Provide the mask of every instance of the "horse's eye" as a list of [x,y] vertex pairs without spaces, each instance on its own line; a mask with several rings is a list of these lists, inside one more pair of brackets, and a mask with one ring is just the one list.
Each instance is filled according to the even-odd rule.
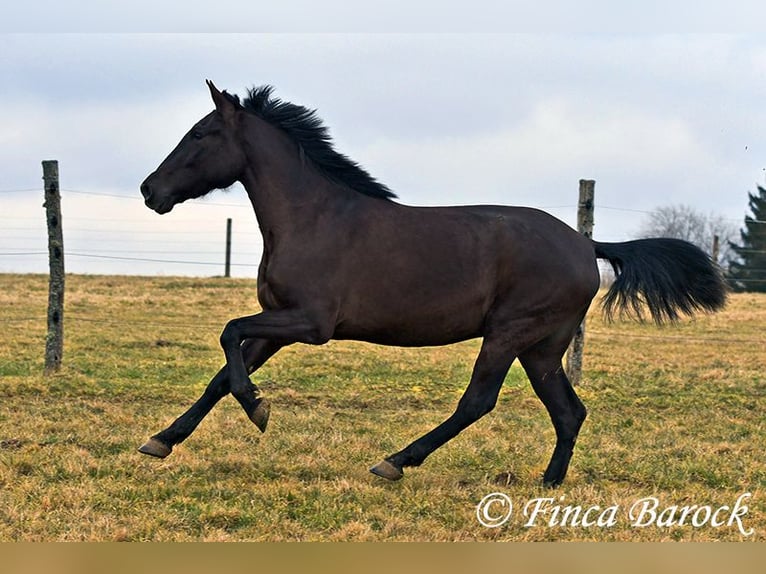
[[191,133],[191,137],[196,140],[202,139],[204,134],[201,131],[197,130],[193,130]]

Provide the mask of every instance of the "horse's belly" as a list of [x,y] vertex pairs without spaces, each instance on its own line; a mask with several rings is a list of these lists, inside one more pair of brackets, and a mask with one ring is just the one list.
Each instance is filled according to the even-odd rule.
[[389,304],[383,303],[367,310],[342,317],[336,328],[333,338],[359,340],[378,344],[400,346],[435,346],[448,344],[481,336],[485,310],[482,301],[432,301],[416,305],[408,304]]

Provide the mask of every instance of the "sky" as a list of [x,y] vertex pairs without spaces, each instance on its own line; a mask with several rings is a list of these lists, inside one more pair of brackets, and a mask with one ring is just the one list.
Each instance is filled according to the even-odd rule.
[[[747,211],[747,193],[766,182],[766,35],[754,32],[652,30],[649,24],[620,32],[553,30],[475,32],[489,23],[467,24],[445,32],[381,32],[369,24],[311,31],[303,19],[288,33],[273,33],[180,22],[184,32],[168,24],[142,28],[140,20],[67,21],[57,29],[55,11],[42,23],[10,17],[0,31],[0,272],[47,272],[41,160],[59,160],[66,264],[69,273],[214,276],[223,273],[226,218],[233,219],[233,276],[255,278],[261,247],[257,223],[241,186],[178,206],[162,217],[144,207],[138,188],[194,123],[213,108],[204,79],[241,96],[250,87],[271,83],[277,97],[315,109],[329,128],[337,149],[359,163],[409,205],[502,204],[540,207],[574,227],[579,179],[595,179],[595,239],[620,242],[635,237],[647,213],[660,206],[685,204],[740,226]],[[413,27],[426,16],[418,12]]]

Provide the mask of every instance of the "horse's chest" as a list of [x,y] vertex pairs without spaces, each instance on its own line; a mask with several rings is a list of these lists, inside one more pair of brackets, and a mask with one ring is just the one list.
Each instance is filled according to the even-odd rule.
[[271,257],[263,260],[259,269],[257,290],[259,302],[264,309],[281,309],[298,306],[307,299],[302,292],[307,284],[312,283],[300,273],[296,274],[293,270],[296,266],[292,265],[286,266],[276,258]]
[[260,265],[257,282],[257,292],[258,300],[262,308],[266,310],[272,310],[282,308],[285,306],[283,301],[284,295],[279,293],[278,282],[274,279],[273,264],[271,260],[265,253]]
[[264,310],[271,310],[278,309],[283,307],[278,296],[267,282],[258,280],[257,293],[259,303]]

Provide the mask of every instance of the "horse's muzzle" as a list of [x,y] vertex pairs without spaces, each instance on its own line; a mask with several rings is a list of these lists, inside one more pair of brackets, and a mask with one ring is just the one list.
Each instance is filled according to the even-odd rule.
[[141,184],[140,189],[145,201],[145,205],[159,214],[167,213],[171,211],[174,204],[170,201],[164,200],[160,197],[149,183],[148,184],[148,178]]

